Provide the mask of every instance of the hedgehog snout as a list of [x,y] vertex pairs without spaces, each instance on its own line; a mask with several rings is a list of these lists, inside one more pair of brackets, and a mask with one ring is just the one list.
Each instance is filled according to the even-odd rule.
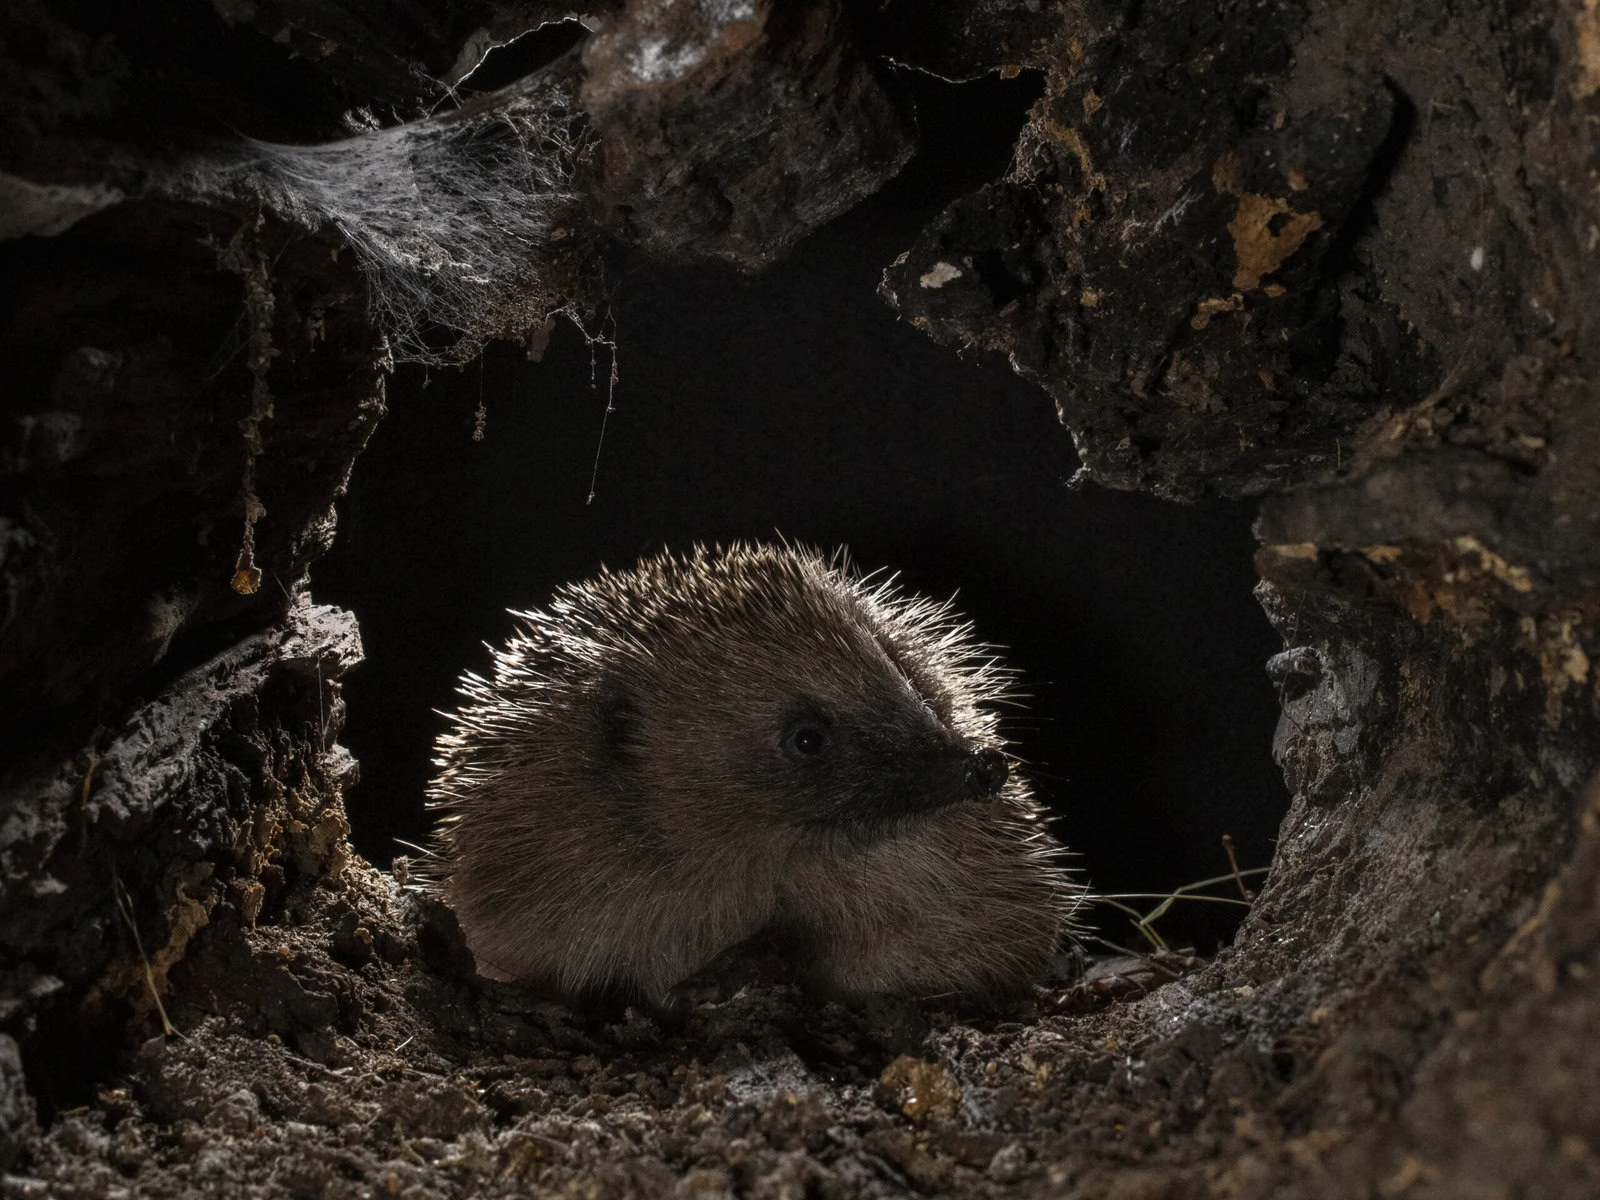
[[1009,778],[1009,764],[1004,754],[992,747],[977,747],[967,757],[964,768],[964,783],[968,793],[977,798],[987,798],[999,792]]

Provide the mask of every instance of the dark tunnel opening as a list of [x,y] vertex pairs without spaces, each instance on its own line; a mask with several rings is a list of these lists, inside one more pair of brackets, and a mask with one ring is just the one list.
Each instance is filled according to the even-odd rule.
[[[460,371],[402,370],[391,382],[388,414],[353,474],[334,550],[312,572],[317,600],[351,608],[360,620],[368,660],[346,682],[349,722],[342,739],[361,762],[361,781],[346,798],[357,850],[380,865],[429,837],[423,802],[433,744],[463,669],[481,670],[512,626],[505,609],[543,606],[556,586],[668,546],[781,536],[826,548],[844,544],[861,567],[895,569],[912,592],[949,597],[1021,675],[1028,706],[1005,721],[1008,737],[1084,878],[1096,892],[1162,892],[1228,871],[1222,838],[1231,835],[1243,867],[1266,867],[1288,796],[1270,749],[1278,707],[1263,663],[1281,647],[1253,598],[1251,505],[1214,502],[1187,507],[1071,483],[1078,460],[1046,397],[990,353],[951,354],[899,319],[874,295],[881,272],[945,203],[1002,173],[1038,81],[1027,75],[960,85],[915,79],[924,128],[944,131],[887,188],[756,277],[721,268],[618,263],[612,302],[618,371],[614,412],[605,417],[611,350],[559,321],[540,362],[505,344]],[[1175,906],[1158,927],[1168,942],[1210,953],[1229,939],[1244,908],[1202,903]],[[1135,949],[1139,937],[1123,915],[1102,906],[1088,916],[1111,940]]]

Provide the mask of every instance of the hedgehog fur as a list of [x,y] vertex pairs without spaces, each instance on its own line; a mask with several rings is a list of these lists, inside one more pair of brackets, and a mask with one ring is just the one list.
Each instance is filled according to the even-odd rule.
[[430,801],[441,814],[439,892],[455,911],[482,974],[536,981],[576,998],[609,991],[664,1004],[674,988],[732,946],[777,936],[811,985],[833,995],[953,996],[983,1001],[1019,994],[1044,973],[1065,939],[1078,895],[1029,790],[1004,759],[996,711],[1011,678],[952,609],[852,572],[845,558],[787,546],[738,544],[675,557],[668,552],[559,590],[545,610],[515,613],[520,629],[495,655],[491,675],[463,677],[463,703],[439,741]]

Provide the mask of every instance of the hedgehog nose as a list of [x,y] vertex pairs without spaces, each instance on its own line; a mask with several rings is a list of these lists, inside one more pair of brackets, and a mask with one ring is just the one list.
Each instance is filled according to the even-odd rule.
[[975,796],[986,797],[997,793],[1005,783],[1009,774],[1009,764],[1002,753],[992,748],[982,747],[972,752],[967,759],[965,771],[966,788]]

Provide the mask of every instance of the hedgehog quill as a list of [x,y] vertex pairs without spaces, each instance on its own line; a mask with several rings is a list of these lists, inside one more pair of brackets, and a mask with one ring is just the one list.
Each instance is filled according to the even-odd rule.
[[546,609],[515,614],[521,629],[495,655],[491,677],[464,676],[462,706],[439,741],[430,801],[442,815],[440,893],[456,912],[481,974],[537,981],[572,999],[618,993],[656,1004],[720,954],[758,937],[779,937],[814,988],[840,997],[945,995],[982,1003],[1018,995],[1045,972],[1066,935],[1078,897],[1036,803],[1005,757],[995,710],[1009,678],[951,609],[854,575],[841,559],[787,546],[738,544],[677,557],[667,553],[559,590]]

